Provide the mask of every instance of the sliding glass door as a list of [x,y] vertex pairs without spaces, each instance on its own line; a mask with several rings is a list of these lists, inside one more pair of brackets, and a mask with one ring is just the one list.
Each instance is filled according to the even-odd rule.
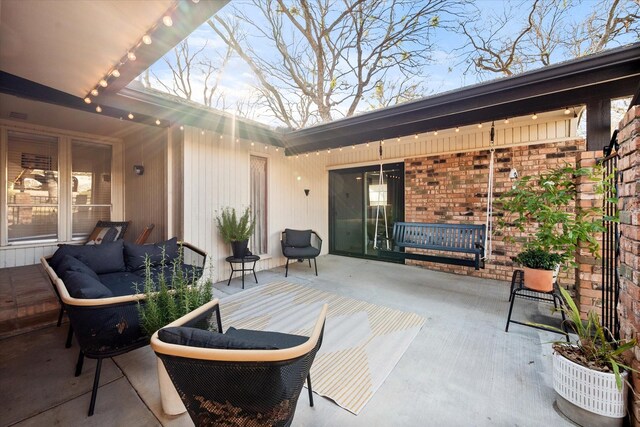
[[377,248],[390,248],[390,239],[394,222],[404,220],[404,163],[383,164],[382,180],[380,176],[380,166],[374,166],[330,171],[330,252],[336,254],[372,258],[377,258]]

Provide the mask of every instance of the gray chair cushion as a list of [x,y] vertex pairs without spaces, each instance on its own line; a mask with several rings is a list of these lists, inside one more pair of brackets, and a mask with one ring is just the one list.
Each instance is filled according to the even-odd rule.
[[307,247],[311,245],[311,236],[312,230],[299,230],[285,229],[286,238],[285,245],[294,247],[298,248],[302,248]]
[[287,247],[286,245],[283,249],[283,253],[285,257],[292,258],[312,258],[316,257],[320,254],[319,250],[315,248],[310,246],[301,248],[293,247]]
[[139,245],[132,243],[124,242],[124,254],[128,271],[132,271],[143,270],[145,266],[145,259],[148,255],[152,266],[159,266],[162,262],[163,249],[165,254],[165,264],[170,265],[178,256],[178,248],[177,239],[175,237],[167,241],[153,244],[143,245]]
[[262,343],[256,343],[226,334],[194,328],[184,327],[170,327],[163,328],[159,331],[158,335],[161,340],[167,343],[175,344],[194,347],[224,349],[244,349],[248,350],[255,349],[277,349],[277,347]]
[[113,296],[112,292],[99,281],[87,274],[75,271],[68,271],[64,279],[64,283],[70,295],[75,298],[86,299],[92,299],[112,297]]
[[70,255],[64,255],[63,259],[58,265],[57,269],[55,269],[57,275],[64,281],[66,276],[66,273],[70,271],[74,271],[83,273],[87,274],[96,280],[99,280],[98,275],[94,271],[81,261],[74,257]]

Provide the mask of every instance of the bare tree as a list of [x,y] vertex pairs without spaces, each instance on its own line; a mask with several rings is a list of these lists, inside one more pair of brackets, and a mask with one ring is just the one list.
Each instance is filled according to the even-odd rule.
[[[298,128],[344,116],[350,116],[359,110],[362,101],[381,85],[389,91],[408,90],[407,94],[389,92],[388,99],[400,99],[415,96],[416,81],[424,79],[423,67],[428,63],[432,45],[431,40],[434,30],[449,24],[448,19],[460,14],[464,0],[430,0],[419,2],[408,0],[300,0],[286,2],[282,0],[252,0],[251,13],[244,4],[233,9],[231,21],[219,15],[208,21],[209,25],[249,66],[258,80],[258,88],[262,96],[262,105],[289,128]],[[244,32],[235,31],[231,22],[237,22]]]
[[570,32],[570,37],[567,37],[563,43],[571,54],[576,57],[599,52],[606,48],[610,43],[615,42],[620,35],[628,33],[635,34],[635,42],[640,38],[640,2],[636,0],[605,0],[600,3],[584,21],[573,25]]
[[[473,71],[479,75],[500,73],[507,76],[524,71],[536,64],[546,66],[552,64],[554,51],[563,50],[556,56],[564,59],[598,52],[615,42],[624,34],[629,33],[635,34],[638,40],[640,6],[637,0],[603,0],[596,2],[586,3],[575,0],[535,0],[531,3],[522,1],[515,3],[507,2],[504,10],[491,14],[486,18],[481,16],[481,10],[476,8],[476,19],[460,22],[460,30],[467,38],[470,45],[456,49],[462,64],[466,64],[466,72]],[[575,17],[580,15],[577,8],[583,7],[592,6],[592,11],[585,19],[576,22]]]
[[[172,77],[170,81],[162,80],[152,69],[152,74],[156,83],[162,87],[168,92],[191,101],[193,97],[193,88],[196,81],[202,85],[202,104],[213,108],[223,95],[217,92],[222,73],[232,54],[230,47],[216,58],[209,58],[203,54],[207,46],[207,41],[193,52],[188,38],[178,44],[172,51],[172,57],[163,57],[164,62],[170,71]],[[150,86],[148,72],[145,77],[145,83]]]

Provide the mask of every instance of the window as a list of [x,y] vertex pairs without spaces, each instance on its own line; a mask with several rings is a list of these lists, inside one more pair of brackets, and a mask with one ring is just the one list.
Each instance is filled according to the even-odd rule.
[[111,213],[111,146],[72,140],[72,238],[84,238],[91,232],[98,220],[109,220]]
[[34,240],[56,240],[58,235],[59,187],[58,158],[58,138],[13,131],[8,131],[7,170],[7,242],[20,242]]
[[2,127],[0,131],[0,159],[5,160],[0,166],[6,170],[6,175],[0,174],[0,213],[0,245],[39,242],[53,242],[84,238],[90,233],[98,220],[111,220],[113,207],[112,196],[112,145],[77,139],[54,132],[22,130]]
[[255,219],[255,229],[250,244],[250,248],[253,253],[260,254],[265,254],[268,252],[267,237],[268,230],[267,229],[267,158],[256,156],[250,156],[250,203],[251,211]]

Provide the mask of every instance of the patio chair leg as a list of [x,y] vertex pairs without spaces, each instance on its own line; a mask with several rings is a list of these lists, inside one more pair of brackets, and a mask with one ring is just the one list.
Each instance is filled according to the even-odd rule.
[[314,259],[315,271],[315,275],[318,276],[317,267],[317,262],[315,257]]
[[285,268],[285,277],[289,276],[288,275],[288,270],[289,258],[287,258],[287,260]]
[[510,300],[510,306],[509,310],[508,317],[505,329],[505,332],[508,332],[510,320],[512,313],[513,307],[515,300],[515,295],[517,291],[518,290],[514,290],[512,293]]
[[57,327],[60,327],[61,325],[64,312],[64,307],[61,306],[59,314],[57,323]]
[[76,365],[75,375],[76,377],[80,376],[82,371],[84,358],[84,354],[82,350],[79,351],[78,359]]
[[92,416],[94,413],[94,411],[100,376],[101,368],[102,358],[98,358],[97,363],[92,392],[88,416]]
[[311,259],[308,259],[309,266],[311,269]]
[[312,407],[314,406],[313,397],[312,387],[311,385],[310,372],[307,377],[307,385],[309,398],[310,406]]
[[65,347],[66,348],[70,348],[72,344],[73,330],[71,323],[69,323],[69,326],[66,340]]

